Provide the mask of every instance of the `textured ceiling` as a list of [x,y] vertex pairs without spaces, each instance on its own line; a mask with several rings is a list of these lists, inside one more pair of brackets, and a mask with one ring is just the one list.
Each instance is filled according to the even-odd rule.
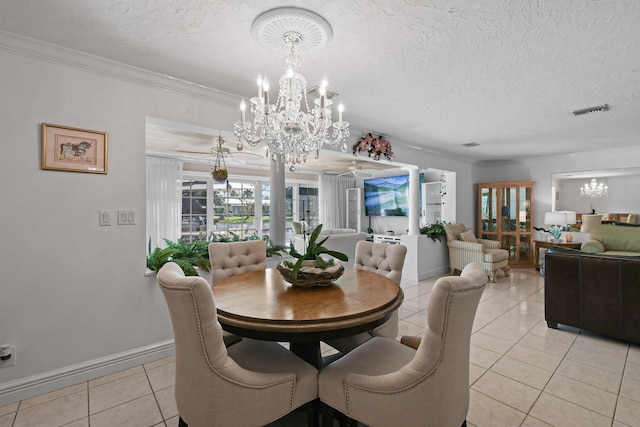
[[[281,58],[259,46],[250,35],[251,22],[263,11],[280,6],[296,6],[311,9],[330,21],[334,38],[326,48],[305,57],[303,71],[311,87],[327,75],[330,90],[339,93],[353,128],[387,135],[391,141],[423,146],[436,152],[480,160],[494,160],[635,145],[640,142],[640,0],[350,0],[260,1],[164,0],[33,0],[0,2],[0,29],[133,65],[246,97],[253,95],[255,77],[259,72],[275,80],[282,72]],[[575,117],[570,111],[608,103],[611,111]],[[480,145],[472,148],[462,146],[473,141]]]

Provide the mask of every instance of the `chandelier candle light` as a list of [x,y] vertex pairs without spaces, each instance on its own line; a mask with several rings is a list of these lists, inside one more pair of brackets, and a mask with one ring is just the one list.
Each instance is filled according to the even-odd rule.
[[252,34],[256,40],[267,47],[280,52],[287,51],[284,61],[287,71],[279,78],[279,91],[275,103],[270,103],[269,97],[270,83],[266,76],[258,76],[257,83],[258,87],[257,96],[251,98],[249,108],[254,117],[253,124],[246,120],[247,105],[243,99],[240,105],[241,115],[240,120],[234,123],[234,133],[239,139],[237,150],[243,150],[243,141],[254,147],[263,142],[267,145],[268,155],[273,161],[281,160],[291,165],[290,170],[295,171],[295,164],[306,162],[308,155],[313,152],[318,159],[320,150],[325,143],[334,147],[343,142],[342,151],[346,151],[347,147],[344,141],[349,135],[349,123],[343,120],[344,107],[341,102],[338,106],[338,122],[332,122],[332,108],[333,102],[328,95],[326,77],[320,84],[317,97],[310,108],[307,99],[307,81],[299,71],[302,64],[299,52],[315,50],[325,46],[332,38],[332,30],[328,22],[316,14],[307,10],[289,7],[284,7],[267,11],[256,18],[252,25]]
[[584,197],[593,198],[599,198],[608,195],[608,186],[604,185],[602,182],[598,183],[596,178],[592,178],[589,183],[585,183],[583,187],[580,188],[580,195]]

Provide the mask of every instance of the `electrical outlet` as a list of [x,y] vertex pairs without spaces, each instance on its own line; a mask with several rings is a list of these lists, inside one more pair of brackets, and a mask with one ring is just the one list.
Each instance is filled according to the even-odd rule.
[[[4,368],[14,366],[16,365],[16,349],[15,345],[4,345],[0,347],[0,368]],[[6,357],[9,355],[11,356],[6,360],[1,360]]]

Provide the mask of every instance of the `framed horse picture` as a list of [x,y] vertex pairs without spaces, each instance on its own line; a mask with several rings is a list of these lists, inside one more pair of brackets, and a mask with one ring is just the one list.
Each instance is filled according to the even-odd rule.
[[103,132],[42,123],[42,169],[103,174],[107,174],[107,133]]

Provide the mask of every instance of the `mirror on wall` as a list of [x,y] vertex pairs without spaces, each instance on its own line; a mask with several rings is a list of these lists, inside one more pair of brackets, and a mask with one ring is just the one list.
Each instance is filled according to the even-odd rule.
[[[565,210],[574,211],[578,213],[620,213],[640,213],[640,172],[640,168],[626,168],[624,169],[613,169],[558,173],[552,174],[552,205],[559,211]],[[607,194],[597,197],[587,197],[581,194],[581,187],[590,184],[593,178],[597,179],[597,183],[607,187]]]

